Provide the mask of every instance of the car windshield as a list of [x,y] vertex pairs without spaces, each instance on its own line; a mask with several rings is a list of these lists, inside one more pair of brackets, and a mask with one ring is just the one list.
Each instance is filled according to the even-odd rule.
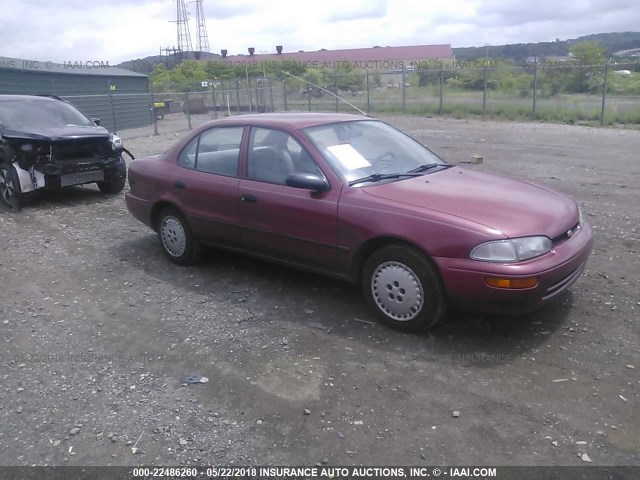
[[39,128],[63,128],[67,126],[95,126],[93,122],[73,106],[62,101],[49,101],[40,99],[26,100],[17,100],[0,101],[0,123],[7,129],[11,130],[26,131]]
[[390,179],[401,179],[438,170],[449,165],[421,144],[398,130],[380,121],[364,120],[323,125],[305,128],[304,131],[334,169],[338,173],[351,185],[361,186],[373,182]]

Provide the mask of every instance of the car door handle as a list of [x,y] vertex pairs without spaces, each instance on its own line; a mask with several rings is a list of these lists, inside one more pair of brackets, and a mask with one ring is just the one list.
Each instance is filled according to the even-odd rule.
[[248,194],[244,194],[241,196],[241,200],[244,202],[251,203],[257,203],[258,201],[257,197],[256,197],[253,195]]
[[186,185],[183,182],[177,181],[173,184],[175,188],[182,189],[186,189]]

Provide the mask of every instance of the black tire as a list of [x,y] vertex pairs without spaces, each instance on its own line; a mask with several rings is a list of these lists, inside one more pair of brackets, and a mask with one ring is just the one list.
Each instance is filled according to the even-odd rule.
[[97,185],[101,192],[108,194],[115,194],[119,193],[124,189],[126,182],[126,161],[120,156],[115,167],[104,171],[104,181],[96,182]]
[[20,211],[22,196],[20,184],[15,168],[9,163],[4,161],[0,161],[0,200],[8,207],[16,211]]
[[163,209],[159,214],[157,224],[158,236],[162,250],[169,260],[178,265],[185,266],[196,263],[202,258],[203,248],[200,242],[196,239],[184,217],[176,208],[171,206]]
[[436,268],[428,257],[416,249],[405,245],[396,244],[383,247],[372,254],[364,264],[361,281],[363,292],[367,301],[385,324],[394,328],[406,331],[418,331],[430,328],[443,318],[446,312],[445,291]]
[[101,192],[108,194],[115,194],[119,193],[124,189],[126,182],[126,177],[121,177],[123,178],[118,178],[113,180],[97,182],[96,181],[97,185]]

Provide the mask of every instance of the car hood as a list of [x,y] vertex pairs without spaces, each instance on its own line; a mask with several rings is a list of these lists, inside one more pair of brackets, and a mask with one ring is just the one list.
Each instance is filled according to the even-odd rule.
[[367,194],[393,201],[412,205],[466,219],[498,231],[508,237],[515,237],[531,235],[546,235],[553,238],[565,232],[577,222],[578,208],[575,202],[569,197],[542,186],[504,177],[454,167],[426,175],[362,188]]
[[82,138],[109,138],[109,133],[104,127],[96,126],[66,126],[68,127],[56,128],[35,127],[27,131],[11,130],[7,129],[2,132],[2,137],[9,139],[23,140],[42,141],[54,142]]

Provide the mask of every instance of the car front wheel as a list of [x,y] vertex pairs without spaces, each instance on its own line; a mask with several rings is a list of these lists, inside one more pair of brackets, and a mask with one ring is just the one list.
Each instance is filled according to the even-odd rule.
[[0,197],[3,203],[14,210],[19,211],[20,209],[20,202],[21,196],[19,180],[17,175],[13,166],[6,162],[0,162]]
[[105,175],[104,181],[96,182],[101,192],[108,194],[115,194],[119,193],[124,189],[126,182],[126,163],[122,157],[120,157],[115,167],[105,171],[104,175]]
[[202,247],[199,241],[195,238],[182,214],[175,207],[167,207],[160,213],[158,221],[158,235],[163,252],[173,263],[184,266],[196,263],[202,257]]
[[436,268],[424,254],[414,248],[404,245],[388,245],[373,253],[364,265],[362,279],[363,292],[368,302],[384,323],[394,328],[409,331],[425,330],[436,324],[445,315],[446,307],[444,290]]
[[126,182],[126,178],[118,178],[106,181],[96,182],[98,187],[101,192],[108,194],[115,194],[119,193],[124,189]]

